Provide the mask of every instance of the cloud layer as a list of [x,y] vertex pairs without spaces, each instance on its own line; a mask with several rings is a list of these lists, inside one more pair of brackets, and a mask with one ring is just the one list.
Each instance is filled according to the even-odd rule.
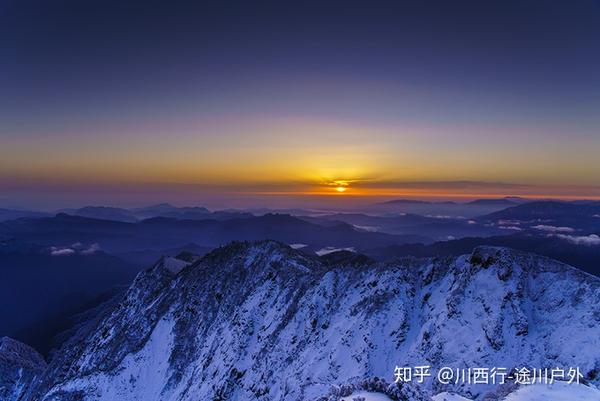
[[600,245],[600,236],[595,234],[591,234],[586,236],[579,236],[560,234],[555,234],[554,236],[565,240],[569,242],[577,245],[594,246]]

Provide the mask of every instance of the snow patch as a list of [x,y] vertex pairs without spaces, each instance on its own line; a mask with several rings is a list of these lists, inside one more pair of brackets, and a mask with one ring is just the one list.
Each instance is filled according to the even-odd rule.
[[359,391],[353,393],[349,396],[341,398],[340,401],[359,401],[357,400],[364,401],[392,401],[389,397],[384,394],[372,392],[363,391]]
[[600,391],[596,389],[580,384],[569,384],[565,382],[556,382],[550,385],[540,384],[523,386],[516,391],[508,395],[503,401],[596,401],[600,400]]
[[356,252],[354,247],[344,247],[340,248],[332,247],[325,247],[315,252],[318,256],[322,256],[331,253],[339,251],[345,251]]
[[457,394],[447,392],[443,392],[436,395],[432,397],[432,401],[472,401],[469,399],[461,396]]

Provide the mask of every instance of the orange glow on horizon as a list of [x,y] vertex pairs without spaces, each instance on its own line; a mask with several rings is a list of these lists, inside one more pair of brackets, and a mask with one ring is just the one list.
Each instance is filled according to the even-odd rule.
[[[492,198],[515,197],[534,199],[562,199],[569,200],[586,199],[595,200],[600,199],[600,191],[588,191],[586,195],[580,194],[568,187],[563,188],[552,186],[531,187],[516,189],[508,189],[504,192],[498,188],[482,188],[478,191],[468,187],[463,190],[448,188],[426,188],[376,187],[362,186],[358,183],[353,187],[350,194],[349,181],[336,181],[327,183],[300,185],[289,189],[257,191],[250,191],[253,195],[266,196],[314,196],[318,197],[344,194],[344,197],[359,198],[371,198],[390,199],[401,198],[424,199],[457,200],[466,200]],[[249,192],[235,192],[240,195]]]

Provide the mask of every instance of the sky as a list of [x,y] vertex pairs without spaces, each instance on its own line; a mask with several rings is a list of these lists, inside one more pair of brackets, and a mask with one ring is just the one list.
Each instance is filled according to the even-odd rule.
[[511,195],[537,197],[600,198],[600,1],[396,2],[392,3],[226,2],[211,5],[180,1],[1,1],[0,9],[0,207],[51,208],[90,204],[139,205],[159,201],[214,207],[275,206],[357,203],[402,197],[465,199]]

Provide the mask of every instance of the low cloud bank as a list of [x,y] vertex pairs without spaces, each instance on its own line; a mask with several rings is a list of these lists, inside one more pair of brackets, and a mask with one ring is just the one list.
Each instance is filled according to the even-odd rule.
[[99,251],[100,247],[98,243],[94,243],[85,248],[81,242],[77,242],[69,246],[53,246],[48,248],[52,256],[65,256],[72,255],[78,253],[82,255],[91,255]]
[[600,245],[600,236],[593,234],[585,236],[577,236],[561,234],[556,234],[552,236],[560,238],[569,242],[577,245],[594,246]]
[[561,233],[570,233],[575,231],[576,230],[570,227],[560,227],[548,225],[537,225],[532,227],[534,229],[548,232]]

